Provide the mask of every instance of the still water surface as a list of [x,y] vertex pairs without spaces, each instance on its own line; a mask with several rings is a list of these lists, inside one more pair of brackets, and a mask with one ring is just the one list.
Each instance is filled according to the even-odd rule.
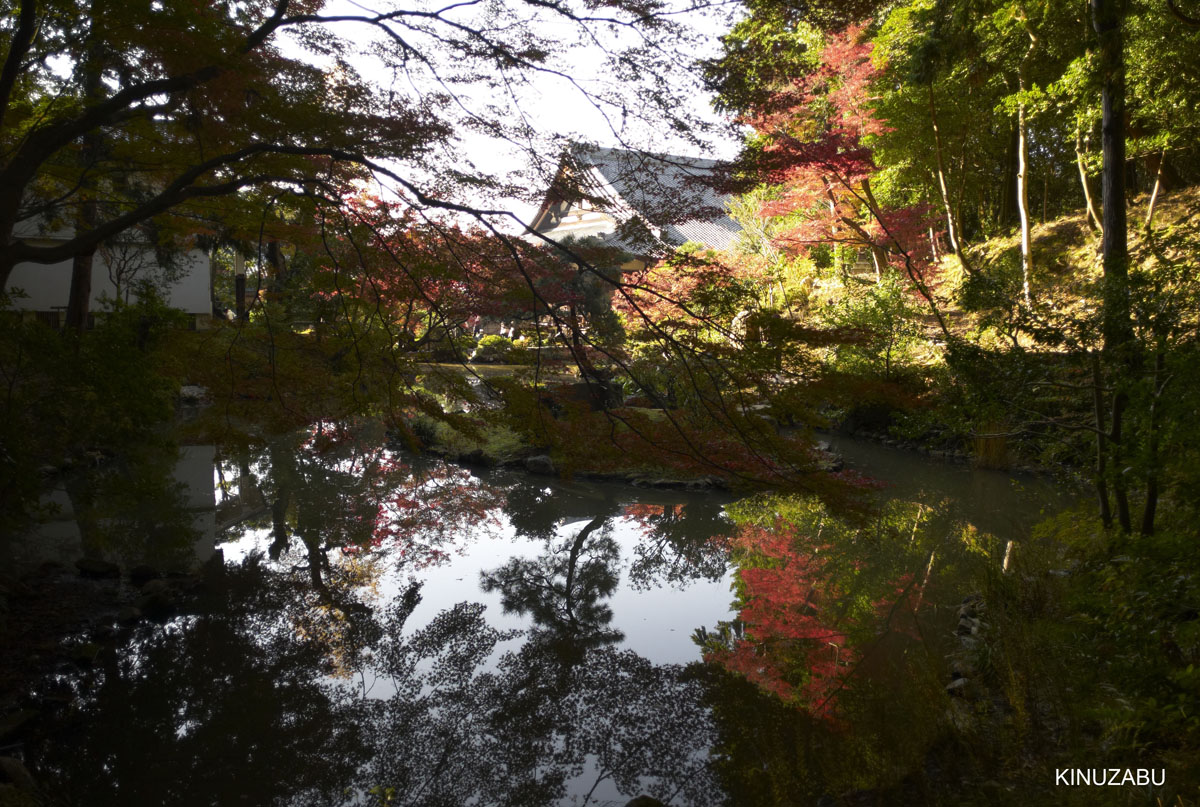
[[954,609],[997,572],[1011,541],[1019,548],[1041,513],[1063,505],[1050,486],[847,440],[835,443],[851,468],[882,481],[875,510],[852,518],[811,500],[659,491],[460,467],[420,460],[389,449],[378,428],[327,426],[255,446],[188,447],[91,483],[73,482],[57,491],[59,512],[22,561],[86,552],[170,570],[203,565],[205,585],[182,603],[183,613],[128,629],[127,646],[91,671],[63,676],[77,697],[46,741],[27,750],[31,764],[63,804],[622,805],[643,792],[671,805],[808,803],[826,795],[892,784],[915,767],[946,713],[947,656],[957,651]]

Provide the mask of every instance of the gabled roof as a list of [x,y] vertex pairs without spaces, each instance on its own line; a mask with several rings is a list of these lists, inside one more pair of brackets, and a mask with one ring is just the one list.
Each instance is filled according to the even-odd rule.
[[536,218],[533,229],[552,236],[559,230],[568,211],[581,202],[608,215],[571,226],[570,234],[578,237],[596,236],[639,255],[664,255],[685,242],[696,242],[713,249],[728,249],[741,227],[728,216],[727,204],[731,196],[715,191],[713,184],[721,164],[715,161],[610,148],[577,147],[564,156],[557,175]]

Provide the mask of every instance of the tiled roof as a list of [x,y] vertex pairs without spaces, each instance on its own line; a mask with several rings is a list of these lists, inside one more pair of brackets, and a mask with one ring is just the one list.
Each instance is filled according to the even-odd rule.
[[640,254],[665,253],[685,242],[696,242],[713,249],[727,249],[741,228],[728,215],[727,206],[730,196],[716,191],[712,186],[719,163],[709,160],[598,147],[577,147],[571,157],[584,184],[583,192],[595,195],[616,219],[626,225],[634,216],[649,227],[652,244],[620,229],[606,239]]

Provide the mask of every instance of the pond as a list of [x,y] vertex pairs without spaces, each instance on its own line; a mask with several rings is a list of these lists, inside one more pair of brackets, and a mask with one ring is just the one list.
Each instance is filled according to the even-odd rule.
[[946,689],[964,652],[959,605],[988,588],[1041,515],[1066,501],[1049,484],[922,459],[917,455],[844,439],[834,443],[852,469],[880,480],[873,509],[833,507],[810,498],[668,491],[462,467],[413,457],[393,448],[374,424],[318,424],[308,431],[254,444],[165,448],[114,470],[78,475],[51,494],[59,505],[37,539],[9,545],[10,562],[24,565],[101,553],[140,579],[103,582],[145,613],[141,619],[126,606],[113,644],[82,668],[65,665],[40,688],[65,703],[20,750],[55,803],[97,805],[623,805],[642,794],[669,805],[794,804],[906,786],[915,770],[931,778],[926,757],[957,708]]

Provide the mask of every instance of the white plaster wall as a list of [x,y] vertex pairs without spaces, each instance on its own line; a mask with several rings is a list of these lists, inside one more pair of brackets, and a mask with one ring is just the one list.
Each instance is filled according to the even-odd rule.
[[[24,293],[24,297],[12,299],[13,307],[19,310],[48,311],[65,309],[69,297],[71,266],[70,260],[54,264],[19,263],[11,273],[7,290],[11,294],[18,289]],[[183,269],[179,278],[164,289],[166,300],[171,306],[192,314],[211,314],[211,263],[208,255],[200,250],[191,250],[180,258]],[[102,254],[98,252],[94,259],[92,285],[91,310],[102,311],[101,299],[115,297],[116,289],[111,281]],[[146,249],[145,260],[148,265],[153,261],[153,252]]]

